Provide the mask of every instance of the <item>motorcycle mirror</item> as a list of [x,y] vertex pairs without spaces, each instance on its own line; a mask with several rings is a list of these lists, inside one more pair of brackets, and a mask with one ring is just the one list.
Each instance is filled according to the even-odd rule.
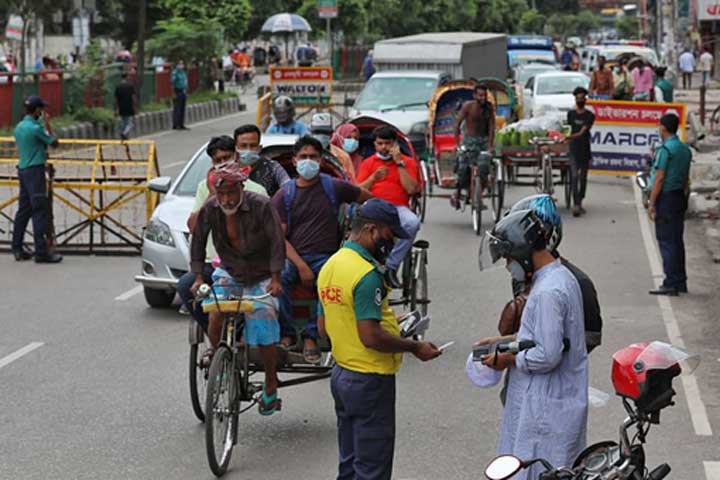
[[510,455],[503,455],[495,458],[485,469],[485,476],[490,480],[505,480],[510,478],[518,472],[522,468],[522,464],[521,460],[514,456]]

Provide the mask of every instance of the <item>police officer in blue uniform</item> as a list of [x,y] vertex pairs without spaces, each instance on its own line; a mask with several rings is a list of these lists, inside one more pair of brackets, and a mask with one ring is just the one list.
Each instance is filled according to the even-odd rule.
[[673,114],[666,114],[660,120],[660,133],[663,143],[656,151],[651,176],[652,189],[650,198],[649,211],[650,217],[655,221],[656,235],[662,258],[665,278],[661,286],[648,293],[655,295],[665,295],[676,296],[680,293],[687,293],[687,279],[685,263],[685,251],[683,238],[684,230],[684,221],[689,190],[689,172],[692,155],[691,151],[677,136],[679,118]]

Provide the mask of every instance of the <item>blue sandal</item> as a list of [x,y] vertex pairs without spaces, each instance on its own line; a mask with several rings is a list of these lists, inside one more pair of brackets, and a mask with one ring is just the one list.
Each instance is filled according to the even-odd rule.
[[279,410],[280,399],[277,396],[277,391],[272,395],[267,395],[265,389],[265,385],[263,385],[260,399],[258,403],[259,411],[260,415],[267,416],[274,414],[275,412]]

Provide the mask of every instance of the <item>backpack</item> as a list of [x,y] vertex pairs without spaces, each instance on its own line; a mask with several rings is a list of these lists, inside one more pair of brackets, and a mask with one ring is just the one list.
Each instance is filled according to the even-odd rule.
[[602,338],[602,327],[603,325],[600,308],[595,287],[590,277],[569,261],[562,259],[562,264],[570,271],[577,281],[580,287],[582,298],[584,314],[584,322],[587,352],[589,353],[595,348],[601,344]]
[[[291,216],[292,204],[296,196],[297,190],[296,180],[286,181],[283,187],[284,191],[283,194],[284,204],[287,222],[287,232],[290,233],[291,229]],[[337,199],[332,177],[326,174],[320,173],[320,181],[323,189],[331,204],[335,217],[338,218],[339,214],[339,205]]]

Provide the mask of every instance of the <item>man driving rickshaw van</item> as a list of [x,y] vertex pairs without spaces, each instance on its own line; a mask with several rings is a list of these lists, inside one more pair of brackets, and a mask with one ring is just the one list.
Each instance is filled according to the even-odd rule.
[[495,109],[493,105],[488,99],[488,87],[477,84],[474,91],[475,99],[464,102],[457,117],[455,125],[455,145],[461,145],[460,139],[463,122],[465,127],[462,137],[462,145],[465,149],[465,154],[456,157],[456,190],[451,198],[451,203],[456,209],[460,209],[460,201],[462,190],[470,188],[470,176],[471,166],[475,164],[479,165],[481,178],[484,187],[490,170],[490,161],[491,157],[480,155],[482,151],[492,151],[495,132]]

